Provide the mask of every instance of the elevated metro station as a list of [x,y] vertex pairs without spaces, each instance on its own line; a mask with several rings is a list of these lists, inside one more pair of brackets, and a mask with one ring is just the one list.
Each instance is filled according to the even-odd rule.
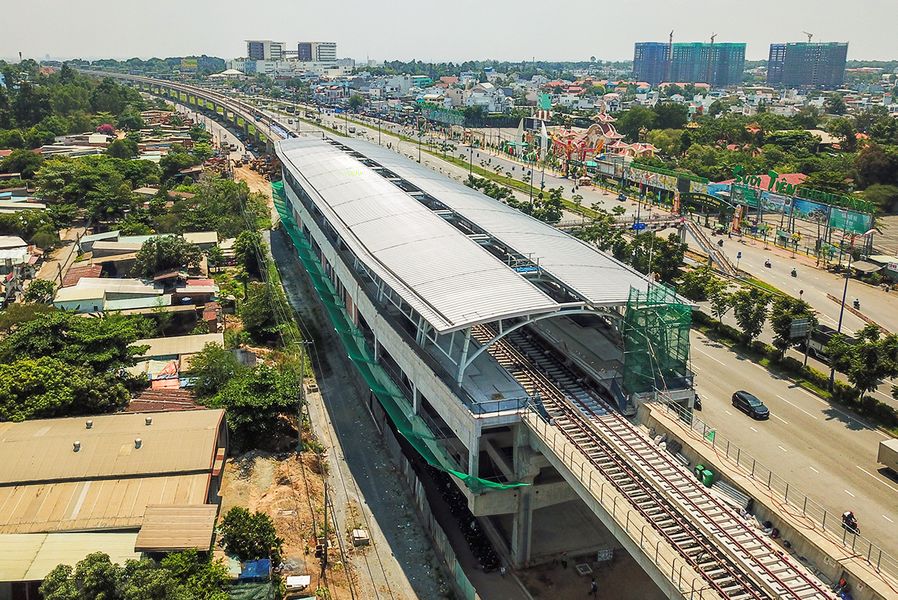
[[658,399],[691,408],[694,398],[689,361],[690,306],[682,298],[622,263],[571,236],[393,152],[363,141],[309,137],[279,141],[275,149],[283,165],[283,188],[276,188],[275,202],[285,228],[347,352],[372,391],[371,402],[377,402],[412,448],[431,465],[453,474],[474,516],[491,522],[494,539],[515,566],[528,566],[535,555],[548,552],[534,536],[549,508],[580,499],[669,597],[722,598],[830,598],[815,577],[741,522],[735,510],[712,495],[626,418],[642,400]]

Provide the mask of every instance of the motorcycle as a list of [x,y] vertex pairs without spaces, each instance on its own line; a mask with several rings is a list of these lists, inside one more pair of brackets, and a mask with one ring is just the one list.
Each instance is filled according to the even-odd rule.
[[855,310],[859,310],[860,308],[860,303],[858,299],[855,299],[853,303],[853,306]]
[[765,267],[767,268],[771,268],[772,266],[771,262],[768,260],[766,260],[764,264]]
[[859,526],[855,516],[850,510],[842,514],[842,526],[846,531],[855,535],[860,535]]
[[791,271],[791,275],[794,279],[795,278],[797,277],[797,273],[796,269],[793,268]]

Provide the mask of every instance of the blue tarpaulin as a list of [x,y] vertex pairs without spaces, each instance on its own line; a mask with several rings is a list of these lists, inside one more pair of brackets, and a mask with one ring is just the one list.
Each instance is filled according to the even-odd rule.
[[246,561],[243,565],[239,580],[250,580],[263,581],[269,579],[271,568],[271,561],[268,559],[258,559],[260,560]]

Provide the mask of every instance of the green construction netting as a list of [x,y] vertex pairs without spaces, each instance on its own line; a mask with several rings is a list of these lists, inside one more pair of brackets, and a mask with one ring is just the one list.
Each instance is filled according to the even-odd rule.
[[524,483],[500,483],[472,476],[464,472],[449,454],[424,420],[416,414],[405,396],[385,370],[375,362],[363,334],[350,320],[331,280],[323,274],[320,264],[309,243],[299,230],[296,222],[288,206],[283,182],[273,182],[272,187],[274,204],[281,219],[282,225],[293,243],[298,255],[348,355],[398,431],[428,464],[456,476],[475,492],[486,489],[507,489],[528,485]]
[[622,327],[624,352],[624,363],[623,386],[628,393],[642,393],[657,390],[661,391],[682,386],[683,379],[689,376],[688,370],[691,318],[691,307],[680,300],[671,288],[661,285],[651,285],[645,293],[631,288]]

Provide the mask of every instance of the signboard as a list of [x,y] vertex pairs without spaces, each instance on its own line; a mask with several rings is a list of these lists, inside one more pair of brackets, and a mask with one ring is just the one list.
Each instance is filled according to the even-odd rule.
[[797,219],[820,223],[826,223],[829,213],[829,206],[808,200],[799,198],[793,198],[792,205],[792,216]]
[[810,329],[810,320],[807,318],[800,318],[798,319],[793,319],[790,326],[790,339],[806,338],[808,336]]
[[180,67],[181,72],[196,72],[198,68],[198,58],[181,58]]
[[832,207],[829,216],[829,224],[831,228],[838,229],[851,233],[862,234],[868,231],[872,228],[873,220],[872,215],[835,207]]
[[690,180],[688,192],[693,193],[697,193],[709,195],[710,194],[709,187],[709,183],[694,180]]
[[641,222],[637,222],[632,225],[632,229],[636,231],[640,231],[646,229],[647,226],[646,223]]
[[673,191],[677,191],[677,177],[673,176],[649,171],[636,168],[630,168],[630,179],[640,185]]
[[789,214],[791,207],[791,198],[777,194],[766,192],[761,195],[762,208],[764,212],[771,213],[778,213]]
[[743,185],[733,184],[731,187],[731,202],[734,204],[739,204],[753,208],[758,208],[758,190]]
[[424,104],[421,108],[422,114],[427,120],[449,125],[456,125],[460,126],[464,124],[464,116],[461,112],[441,107],[431,104]]

